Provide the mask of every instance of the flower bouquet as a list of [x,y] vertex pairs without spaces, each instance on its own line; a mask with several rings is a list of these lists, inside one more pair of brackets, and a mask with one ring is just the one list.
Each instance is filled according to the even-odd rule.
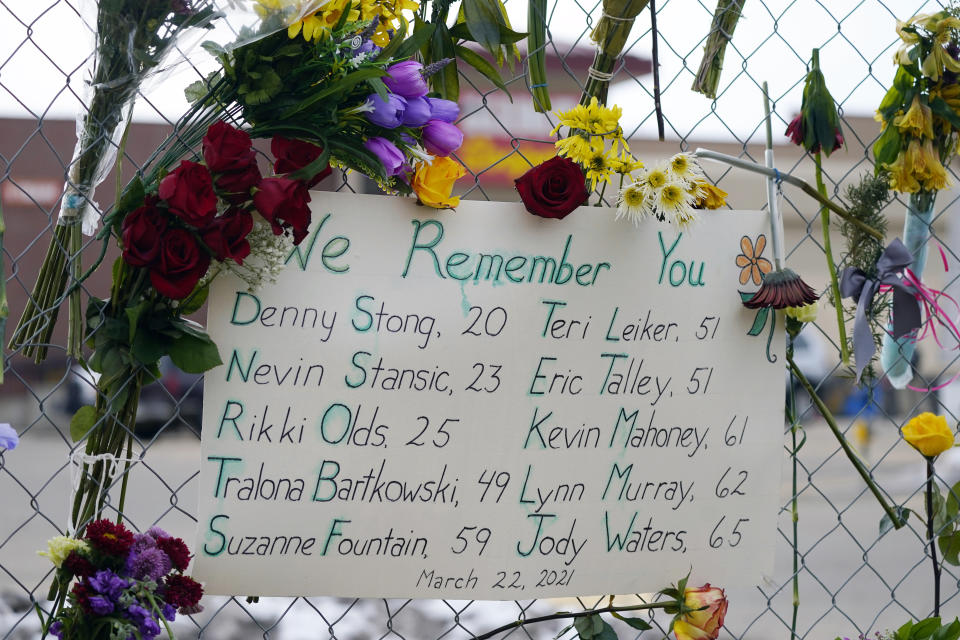
[[[202,586],[184,573],[192,557],[183,539],[172,537],[157,526],[144,533],[134,534],[122,525],[105,519],[89,523],[82,538],[59,536],[49,541],[47,552],[40,552],[56,565],[56,582],[63,587],[54,610],[44,623],[44,631],[61,639],[110,640],[116,638],[149,640],[161,634],[161,624],[170,639],[175,638],[168,623],[175,620],[177,613],[188,614],[200,611],[199,601],[203,594]],[[73,585],[68,594],[66,589],[72,581]]]
[[[96,2],[95,25],[95,45],[90,79],[83,112],[77,123],[77,142],[69,168],[59,218],[36,283],[10,342],[10,349],[23,348],[23,353],[39,363],[44,359],[68,281],[80,279],[81,230],[88,235],[94,234],[98,221],[93,192],[107,174],[120,145],[121,124],[128,116],[138,91],[146,79],[160,70],[170,51],[178,47],[183,33],[195,28],[209,28],[216,17],[212,0],[100,0]],[[82,334],[79,289],[73,285],[70,297],[70,328],[67,351],[70,356],[79,357]]]
[[[85,443],[78,488],[70,520],[74,528],[100,516],[106,492],[118,472],[117,459],[129,463],[140,387],[159,377],[158,362],[165,355],[183,371],[201,373],[221,363],[217,347],[201,327],[186,318],[204,303],[210,282],[221,272],[232,271],[254,289],[277,273],[290,258],[293,247],[305,239],[310,224],[309,189],[330,172],[330,165],[359,170],[393,193],[417,193],[421,203],[439,208],[457,205],[449,192],[464,169],[447,156],[461,144],[462,134],[452,122],[460,111],[455,103],[426,96],[429,70],[413,60],[396,60],[406,42],[396,32],[382,50],[375,43],[386,16],[378,14],[368,23],[352,21],[362,16],[358,10],[340,10],[328,3],[309,16],[294,12],[288,25],[282,8],[265,12],[259,33],[244,33],[235,48],[218,50],[224,66],[174,134],[178,140],[159,152],[143,175],[134,179],[106,218],[105,241],[117,237],[123,254],[114,265],[110,298],[91,298],[86,313],[87,344],[94,351],[85,364],[99,375],[97,405],[80,407],[71,422],[71,437]],[[274,175],[262,175],[252,137],[270,137]],[[201,154],[177,152],[193,141],[202,127]],[[216,115],[249,123],[245,130],[218,119]],[[122,511],[124,481],[119,502]]]
[[619,123],[622,112],[619,106],[607,107],[594,98],[586,105],[578,105],[569,111],[558,113],[558,123],[552,133],[556,135],[565,126],[569,135],[556,140],[557,156],[533,168],[516,180],[516,187],[527,210],[540,217],[561,219],[578,207],[588,203],[591,192],[598,193],[596,206],[601,206],[606,188],[615,176],[619,177],[616,218],[622,217],[635,224],[650,216],[671,223],[680,231],[688,229],[696,220],[698,209],[716,209],[723,206],[727,194],[707,181],[695,160],[688,154],[677,154],[664,163],[648,169],[631,154]]
[[[883,126],[883,132],[873,147],[877,172],[887,174],[891,190],[910,194],[902,240],[913,259],[910,270],[919,282],[925,267],[935,200],[938,192],[950,184],[945,167],[954,155],[960,130],[960,86],[957,75],[960,71],[958,40],[959,19],[947,9],[933,14],[917,15],[906,22],[898,22],[897,31],[903,43],[894,58],[898,68],[893,83],[880,104],[877,115]],[[916,339],[910,335],[894,335],[891,325],[883,341],[881,364],[888,379],[895,388],[904,388],[913,378],[912,360]]]

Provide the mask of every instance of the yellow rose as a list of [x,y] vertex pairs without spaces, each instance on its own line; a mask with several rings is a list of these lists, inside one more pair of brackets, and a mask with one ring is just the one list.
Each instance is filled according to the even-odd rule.
[[922,454],[927,457],[934,457],[954,446],[954,433],[948,425],[945,417],[928,412],[924,412],[911,419],[902,429],[902,434],[905,440]]
[[56,536],[48,541],[48,551],[38,551],[36,554],[49,558],[56,567],[60,568],[64,560],[69,556],[72,551],[89,551],[89,546],[87,542],[82,540],[65,536]]
[[452,197],[451,193],[455,182],[466,174],[464,167],[454,160],[448,157],[435,157],[431,164],[421,163],[417,168],[412,180],[411,185],[419,200],[423,204],[430,207],[444,209],[456,207],[459,203],[459,197]]
[[727,610],[728,602],[722,589],[712,587],[709,583],[699,588],[685,588],[684,593],[684,607],[689,610],[676,618],[673,628],[677,640],[715,640],[718,636]]

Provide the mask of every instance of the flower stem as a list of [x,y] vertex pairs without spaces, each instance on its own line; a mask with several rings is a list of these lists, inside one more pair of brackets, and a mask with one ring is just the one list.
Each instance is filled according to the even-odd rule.
[[927,529],[934,580],[934,600],[933,617],[939,617],[940,613],[940,579],[941,569],[938,560],[936,546],[936,538],[934,530],[933,496],[934,486],[934,476],[935,470],[932,458],[927,457],[926,462],[927,472],[925,498],[926,499]]
[[[831,247],[829,211],[826,207],[822,206],[820,212],[825,256],[830,277],[830,283],[834,307],[836,312],[839,335],[841,360],[844,366],[850,365],[850,357],[845,326],[844,312],[840,294],[837,273]],[[822,151],[817,151],[815,155],[815,173],[818,192],[824,199],[828,198],[822,175]]]
[[517,620],[474,637],[473,640],[488,640],[501,633],[537,623],[561,619],[572,619],[604,613],[618,613],[628,611],[646,610],[676,606],[677,602],[673,600],[668,601],[620,607],[612,606],[596,609],[592,609],[579,612],[563,612],[532,618]]
[[661,93],[659,71],[658,34],[656,16],[656,5],[655,0],[649,0],[649,8],[651,16],[651,28],[652,46],[651,50],[654,93],[654,102],[659,141],[663,142],[665,134],[664,129],[664,119],[661,102]]
[[[798,637],[796,632],[799,606],[800,602],[799,593],[799,566],[798,523],[799,518],[798,507],[798,453],[803,444],[802,441],[798,447],[797,436],[799,421],[796,405],[796,394],[795,387],[791,383],[789,397],[788,416],[791,426],[791,433],[792,447],[790,452],[792,464],[792,494],[791,509],[792,531],[793,564],[792,585],[793,592],[791,630],[791,640]],[[792,336],[787,345],[787,359],[792,362],[794,348],[794,344]]]
[[821,414],[846,455],[853,465],[892,523],[895,529],[902,528],[905,523],[898,513],[889,505],[880,489],[872,477],[870,472],[856,455],[843,435],[838,426],[835,419],[829,409],[822,401],[809,381],[800,370],[793,359],[792,354],[788,353],[787,358],[790,370],[796,377],[807,392]]

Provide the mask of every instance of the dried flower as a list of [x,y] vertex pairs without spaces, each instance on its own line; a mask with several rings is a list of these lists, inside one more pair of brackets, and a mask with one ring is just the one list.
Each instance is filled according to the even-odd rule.
[[752,309],[766,308],[783,309],[787,307],[794,307],[803,306],[817,301],[818,296],[812,288],[802,280],[800,276],[790,269],[784,268],[765,275],[760,288],[751,298],[743,303],[745,307]]

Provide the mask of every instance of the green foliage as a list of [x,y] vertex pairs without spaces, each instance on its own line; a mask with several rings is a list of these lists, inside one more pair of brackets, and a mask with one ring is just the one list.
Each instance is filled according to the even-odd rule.
[[73,441],[77,442],[81,441],[95,424],[97,420],[98,416],[95,406],[85,405],[78,409],[72,417],[70,423],[70,434]]
[[803,146],[807,151],[814,152],[820,148],[827,157],[832,153],[837,135],[842,132],[835,101],[826,86],[825,80],[819,65],[819,50],[814,48],[811,65],[804,88],[801,111],[803,138]]

